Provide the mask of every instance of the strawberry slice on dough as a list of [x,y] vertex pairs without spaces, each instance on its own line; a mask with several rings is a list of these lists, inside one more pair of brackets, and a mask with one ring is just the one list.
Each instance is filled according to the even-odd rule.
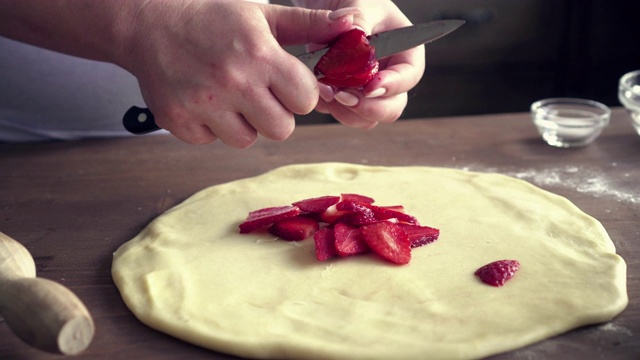
[[325,261],[330,259],[336,256],[335,241],[334,230],[329,228],[323,228],[314,233],[313,237],[315,246],[315,252],[317,260],[321,261]]
[[520,268],[520,263],[516,260],[498,260],[485,265],[476,270],[474,274],[480,278],[480,280],[486,284],[493,286],[500,287],[504,285],[506,281],[510,280]]
[[365,241],[371,250],[383,258],[393,263],[403,265],[408,263],[411,259],[411,244],[406,233],[396,224],[386,221],[382,221],[374,224],[362,226],[361,230]]
[[240,233],[248,233],[258,229],[264,228],[278,221],[288,218],[294,217],[300,214],[300,209],[296,206],[288,205],[286,206],[270,207],[257,210],[250,212],[247,217],[246,220],[239,225]]
[[369,248],[362,235],[360,228],[347,225],[343,223],[336,223],[334,227],[335,242],[335,246],[337,254],[342,257],[350,256],[368,252]]
[[[440,231],[438,229],[420,225],[416,217],[406,213],[403,205],[387,206],[376,206],[373,198],[355,193],[343,193],[338,196],[323,196],[304,199],[286,206],[270,207],[250,212],[245,221],[240,224],[240,233],[247,233],[260,229],[267,229],[272,234],[286,241],[300,241],[313,236],[317,259],[323,261],[338,256],[345,257],[373,251],[383,259],[396,264],[407,264],[411,259],[411,249],[430,243],[438,239]],[[320,223],[325,223],[325,227],[321,227]]]
[[440,231],[438,229],[426,226],[422,226],[409,224],[399,223],[398,225],[408,236],[412,248],[413,248],[425,245],[435,241],[438,239]]
[[336,204],[340,201],[340,196],[320,196],[322,197],[310,198],[306,199],[295,202],[292,205],[299,207],[301,211],[311,213],[321,213],[325,211],[329,207]]
[[279,238],[288,241],[301,241],[313,235],[319,228],[319,224],[316,220],[309,218],[296,216],[275,222],[269,229],[268,231]]

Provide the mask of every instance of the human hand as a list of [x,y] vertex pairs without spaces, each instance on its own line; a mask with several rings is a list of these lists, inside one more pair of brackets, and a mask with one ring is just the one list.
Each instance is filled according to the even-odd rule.
[[128,49],[120,64],[137,77],[146,104],[154,114],[156,123],[184,141],[196,144],[210,143],[218,139],[228,145],[244,149],[254,143],[259,133],[270,139],[282,140],[290,135],[294,127],[294,114],[306,114],[316,107],[319,95],[318,83],[312,73],[297,59],[283,50],[282,45],[326,42],[352,27],[352,10],[334,12],[272,5],[261,5],[240,1],[149,2],[138,11]]
[[[389,123],[398,119],[406,107],[408,98],[407,92],[417,84],[423,75],[425,67],[425,57],[424,46],[420,46],[381,60],[380,61],[380,70],[377,76],[361,90],[349,89],[335,89],[323,84],[319,84],[320,98],[316,110],[323,113],[328,113],[345,125],[361,128],[373,128],[379,123]],[[325,8],[333,10],[353,7],[358,8],[360,12],[354,14],[354,26],[359,27],[369,34],[377,33],[397,28],[411,25],[411,23],[392,1],[386,0],[342,0],[338,1],[320,0],[309,1],[299,0],[294,4],[311,8]],[[311,49],[325,46],[312,44]]]

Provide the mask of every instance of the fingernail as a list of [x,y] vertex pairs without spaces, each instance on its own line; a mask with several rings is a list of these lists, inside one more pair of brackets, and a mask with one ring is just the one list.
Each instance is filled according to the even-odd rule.
[[339,103],[343,105],[348,107],[352,107],[357,105],[359,101],[358,97],[350,93],[341,91],[342,92],[339,92],[334,95],[334,99]]
[[334,93],[330,86],[319,84],[319,94],[322,99],[326,102],[332,102],[334,99]]
[[383,96],[386,92],[387,91],[386,89],[381,87],[382,88],[378,88],[368,94],[365,95],[366,98],[374,98]]
[[330,20],[334,21],[347,16],[353,15],[359,12],[359,9],[356,7],[346,7],[348,8],[343,8],[336,10],[330,12],[328,16]]

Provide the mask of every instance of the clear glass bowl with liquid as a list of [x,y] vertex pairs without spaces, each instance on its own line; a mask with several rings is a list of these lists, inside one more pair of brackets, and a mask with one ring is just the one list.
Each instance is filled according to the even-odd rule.
[[618,92],[618,98],[622,105],[630,112],[632,125],[640,136],[640,70],[627,73],[620,78]]
[[531,106],[532,119],[544,141],[552,146],[564,148],[585,146],[594,141],[601,133],[604,128],[609,124],[611,111],[607,106],[596,101],[576,98],[551,98],[534,102]]

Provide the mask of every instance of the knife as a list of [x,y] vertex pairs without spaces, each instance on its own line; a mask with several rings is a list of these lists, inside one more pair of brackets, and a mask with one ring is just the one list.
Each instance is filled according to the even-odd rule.
[[[438,39],[450,33],[466,23],[462,20],[439,20],[391,30],[375,34],[368,36],[369,42],[375,49],[377,59],[382,59],[398,53]],[[134,134],[143,134],[155,131],[160,129],[155,122],[154,116],[148,108],[143,108],[132,106],[125,114],[123,118],[123,124],[126,130]],[[319,60],[328,51],[329,47],[324,48],[297,56],[311,71],[315,73],[315,67]]]

